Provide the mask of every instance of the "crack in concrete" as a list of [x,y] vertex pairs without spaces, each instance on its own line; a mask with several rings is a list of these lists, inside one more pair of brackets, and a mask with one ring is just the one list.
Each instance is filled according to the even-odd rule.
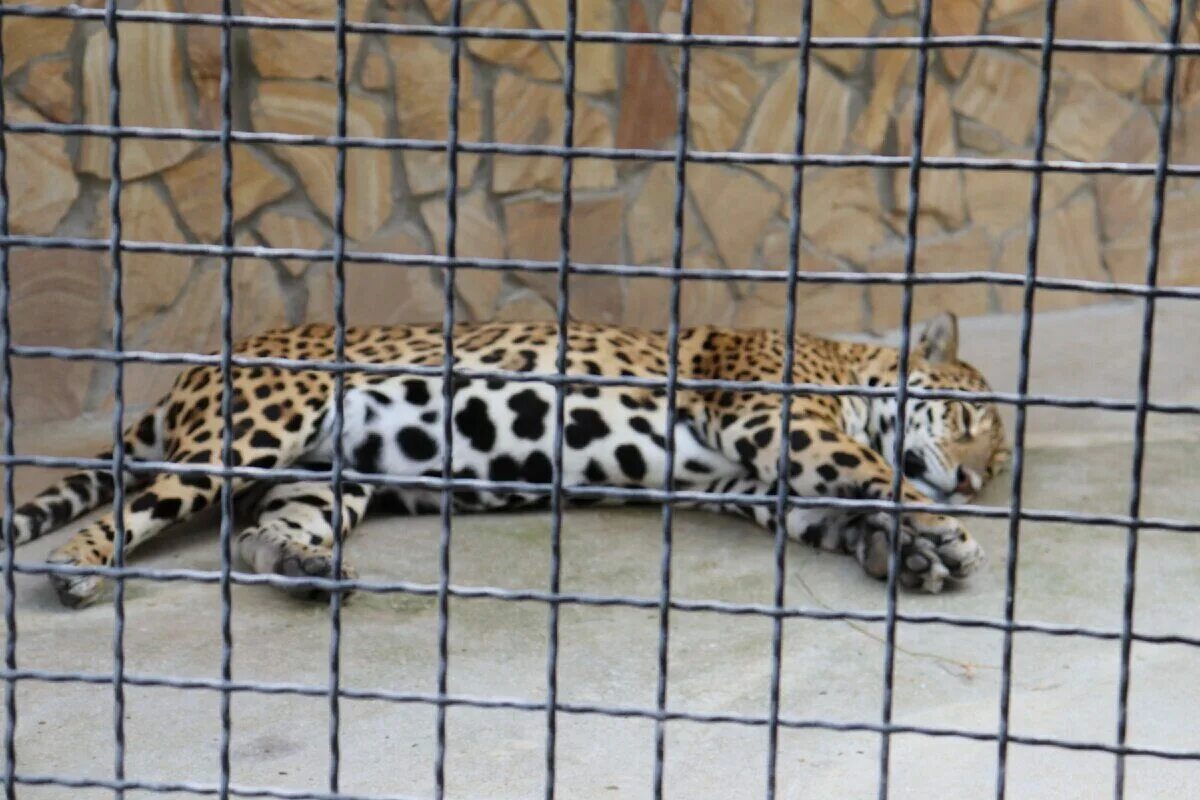
[[[948,674],[969,681],[974,679],[978,670],[1000,671],[1000,666],[993,665],[975,664],[971,662],[959,660],[932,652],[913,650],[896,643],[895,650],[915,659],[929,661]],[[834,607],[825,602],[805,579],[800,570],[795,570],[794,577],[815,605],[827,611],[838,611]],[[886,644],[885,638],[877,635],[855,621],[843,619],[839,621],[861,635],[882,645]]]

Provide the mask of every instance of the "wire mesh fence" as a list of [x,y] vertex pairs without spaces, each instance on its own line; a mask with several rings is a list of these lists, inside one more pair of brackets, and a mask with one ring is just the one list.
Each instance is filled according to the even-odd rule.
[[[1200,300],[1200,287],[1159,285],[1160,243],[1168,178],[1200,178],[1200,165],[1170,162],[1178,61],[1200,55],[1200,45],[1180,43],[1187,3],[1172,0],[1165,42],[1128,42],[1055,38],[1057,1],[1046,0],[1042,36],[932,35],[933,0],[920,0],[916,35],[888,37],[814,37],[812,0],[804,0],[798,36],[694,34],[692,0],[682,0],[679,34],[579,30],[577,0],[563,0],[566,24],[562,31],[463,26],[461,0],[451,0],[445,25],[350,21],[345,0],[338,0],[325,21],[236,15],[233,0],[221,0],[221,13],[199,14],[127,9],[110,0],[101,7],[4,5],[0,25],[14,18],[62,18],[102,22],[108,37],[109,120],[104,125],[10,121],[0,97],[0,124],[5,140],[36,134],[100,138],[110,141],[109,233],[102,239],[11,234],[10,209],[22,202],[8,192],[9,147],[0,147],[0,333],[3,342],[5,658],[5,792],[12,799],[23,785],[226,796],[350,799],[341,789],[341,701],[348,699],[427,705],[435,708],[434,796],[443,797],[446,783],[447,708],[516,709],[545,718],[545,797],[555,797],[559,715],[634,717],[654,722],[653,796],[664,796],[665,724],[680,720],[761,728],[767,737],[764,794],[775,798],[781,729],[870,732],[879,735],[878,797],[889,796],[891,741],[898,734],[983,741],[995,744],[995,797],[1004,797],[1011,744],[1109,753],[1115,758],[1114,797],[1124,797],[1126,757],[1200,761],[1200,752],[1132,746],[1126,741],[1132,643],[1200,645],[1198,637],[1133,630],[1139,536],[1147,529],[1200,533],[1200,520],[1142,516],[1142,490],[1149,414],[1200,415],[1200,405],[1152,401],[1149,394],[1156,302],[1164,298]],[[793,398],[807,396],[895,397],[899,416],[892,463],[903,461],[907,400],[968,399],[1008,405],[1016,409],[1010,502],[1007,507],[796,497],[787,491],[788,436],[783,436],[775,496],[727,495],[677,489],[667,481],[659,490],[563,485],[564,403],[569,388],[624,385],[666,391],[665,475],[672,475],[679,390],[733,390],[783,396],[780,431],[788,431]],[[328,481],[334,492],[332,530],[341,531],[343,485],[348,481],[441,492],[439,580],[435,583],[255,576],[233,569],[233,480]],[[127,567],[120,547],[110,568],[21,563],[14,554],[14,470],[23,466],[112,470],[116,509],[123,506],[125,473],[207,475],[222,480],[219,571]],[[1165,59],[1154,164],[1047,159],[1047,115],[1054,58],[1063,53],[1149,54]],[[948,49],[1023,50],[1038,57],[1037,119],[1030,159],[925,155],[926,91],[931,52]],[[908,382],[914,289],[935,284],[992,284],[1022,291],[1017,391],[974,393],[912,387]],[[1153,178],[1153,206],[1144,281],[1111,283],[1038,274],[1044,177],[1057,172]],[[1041,291],[1136,297],[1144,304],[1135,400],[1030,393],[1030,363],[1035,300]],[[898,156],[809,152],[807,102],[811,53],[820,50],[904,49],[916,54],[916,78],[910,154]],[[922,173],[942,170],[1019,172],[1030,177],[1024,274],[916,271]],[[1004,613],[999,619],[904,611],[898,605],[899,512],[915,508],[1008,521]],[[792,169],[787,271],[685,268],[685,202],[689,167],[695,164],[770,165]],[[1132,412],[1134,423],[1128,513],[1104,515],[1024,506],[1027,413],[1032,406]],[[735,48],[782,50],[799,63],[795,139],[790,152],[760,153],[696,150],[689,138],[692,53],[699,48]],[[1116,731],[1111,739],[1089,741],[1019,735],[1010,730],[1014,633],[1117,641],[1121,649]],[[900,622],[1003,632],[999,725],[994,731],[899,724],[893,720],[896,631]],[[1032,520],[1126,529],[1122,626],[1111,629],[1018,620],[1016,609],[1021,524]],[[881,168],[906,175],[904,270],[893,274],[802,271],[801,227],[806,168]],[[827,386],[795,382],[796,293],[811,284],[885,284],[903,289],[897,387]],[[236,28],[324,32],[336,41],[336,125],[332,137],[235,129],[231,101],[235,76],[232,37]],[[462,48],[474,38],[560,43],[564,51],[562,143],[557,146],[459,140]],[[679,51],[675,146],[668,150],[575,146],[578,44],[655,44]],[[788,603],[785,593],[787,531],[784,522],[789,506],[888,511],[893,520],[884,612],[833,610]],[[122,125],[119,22],[203,27],[219,29],[221,40],[220,123],[216,131]],[[347,37],[352,34],[449,39],[448,135],[445,141],[348,135]],[[552,260],[458,256],[459,161],[466,154],[560,159],[559,258]],[[582,159],[670,163],[675,181],[670,264],[658,266],[582,262],[572,257],[572,214],[575,162]],[[335,150],[334,244],[328,249],[239,246],[234,240],[233,147],[237,144],[272,144]],[[735,281],[764,283],[787,296],[784,367],[776,381],[700,380],[679,375],[680,291],[686,281]],[[347,155],[356,148],[444,153],[447,158],[445,239],[441,256],[352,251],[347,234]],[[454,477],[450,406],[460,377],[547,384],[554,388],[552,480],[547,484]],[[238,466],[233,459],[233,368],[255,366],[330,373],[334,379],[334,450],[331,467],[324,471]],[[672,591],[673,509],[677,503],[716,500],[775,508],[773,602],[764,604],[678,599]],[[132,140],[209,142],[220,146],[223,217],[217,245],[126,240],[122,223],[122,146]],[[780,709],[784,621],[796,618],[882,623],[885,633],[882,702],[877,719],[852,722],[787,716]],[[651,277],[670,280],[666,378],[613,378],[569,373],[567,336],[573,275]],[[556,281],[558,339],[553,373],[459,368],[454,355],[455,291],[462,270],[545,273]],[[772,621],[769,708],[762,716],[682,711],[669,704],[671,614],[698,611],[761,617]],[[309,360],[236,355],[233,332],[234,262],[239,258],[304,259],[333,265],[335,342],[333,359]],[[443,378],[441,477],[363,474],[348,467],[342,447],[345,377],[358,372]],[[14,344],[10,328],[9,258],[16,249],[105,252],[112,265],[112,347],[74,348]],[[99,361],[113,364],[112,459],[59,458],[15,453],[12,366],[13,358]],[[443,270],[442,365],[361,365],[346,360],[345,265],[357,262],[385,263],[398,270],[429,265]],[[125,453],[125,366],[136,363],[219,366],[224,379],[222,467],[137,460]],[[222,347],[218,355],[150,352],[124,346],[123,259],[130,254],[203,255],[221,259]],[[570,703],[559,699],[559,614],[564,605],[650,609],[658,612],[657,679],[652,707]],[[240,584],[305,585],[330,591],[330,643],[327,686],[233,680],[232,586]],[[514,700],[449,692],[451,597],[545,602],[548,634],[544,697]],[[20,669],[15,574],[102,574],[116,581],[111,674]],[[661,555],[658,597],[562,592],[561,525],[567,502],[585,498],[625,499],[662,504]],[[454,584],[451,574],[454,491],[517,491],[548,496],[552,523],[547,588],[520,590]],[[342,597],[349,590],[436,597],[438,615],[436,691],[430,693],[347,688],[341,680]],[[306,792],[230,783],[230,698],[237,692],[326,698],[328,705],[328,789]],[[129,580],[216,583],[222,600],[220,678],[198,679],[130,673],[125,664],[125,584]],[[125,689],[127,685],[213,690],[222,698],[219,779],[211,784],[148,782],[126,776]],[[114,760],[111,780],[21,772],[16,737],[20,681],[80,682],[112,687]],[[342,538],[334,533],[335,574],[341,575]],[[895,471],[892,497],[899,494],[901,471]],[[118,512],[116,537],[123,539],[124,521]]]

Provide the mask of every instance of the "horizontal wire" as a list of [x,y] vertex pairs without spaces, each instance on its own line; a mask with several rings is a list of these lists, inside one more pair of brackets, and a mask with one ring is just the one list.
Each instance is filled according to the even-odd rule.
[[[1076,173],[1154,176],[1155,164],[1141,162],[1093,162],[950,156],[923,156],[918,162],[923,169]],[[913,162],[909,157],[866,154],[806,154],[689,150],[684,154],[688,162],[753,166],[873,167],[895,169],[907,168]],[[2,129],[7,133],[30,135],[45,134],[126,139],[175,140],[218,142],[221,136],[220,131],[201,129],[49,122],[7,122]],[[326,136],[277,132],[232,131],[231,142],[242,144],[267,144],[302,147],[331,147],[445,152],[445,140],[382,137]],[[462,141],[457,148],[463,153],[664,162],[671,162],[674,158],[672,151],[647,149]],[[1200,164],[1170,164],[1167,174],[1174,177],[1200,177]]]
[[[915,400],[958,400],[1006,405],[1099,410],[1117,412],[1134,412],[1138,406],[1134,400],[1056,395],[1041,395],[911,387],[907,393]],[[119,352],[98,348],[74,348],[51,346],[11,345],[11,354],[20,358],[167,365],[220,366],[220,356],[193,353],[126,350]],[[785,384],[767,381],[744,381],[720,379],[679,378],[676,383],[679,389],[702,392],[721,391],[761,394],[841,397],[845,396],[891,398],[896,390],[881,386],[797,383]],[[369,375],[441,378],[441,368],[427,365],[324,361],[252,356],[234,356],[231,364],[241,368],[268,367],[294,372],[347,373]],[[665,378],[545,373],[462,367],[454,369],[451,374],[461,379],[617,388],[662,389],[666,387]],[[1200,403],[1150,402],[1146,407],[1152,412],[1171,415],[1200,415]]]
[[[1031,620],[1027,621],[940,613],[899,611],[896,620],[915,625],[942,625],[951,627],[1112,641],[1121,639],[1121,630]],[[839,622],[877,623],[886,620],[885,611],[838,610],[807,606],[786,606],[705,599],[672,599],[670,606],[675,611],[724,615]],[[657,610],[660,600],[646,596],[598,594],[451,584],[448,588],[449,595],[462,599],[549,603],[589,607]],[[370,594],[403,594],[421,597],[436,597],[441,585],[408,581],[376,581],[344,578],[339,580],[308,576],[287,576],[270,573],[253,573],[234,570],[230,573],[232,583],[247,586],[269,586],[286,589],[301,588],[328,591],[358,591]],[[185,568],[99,567],[17,562],[13,571],[31,575],[68,574],[98,575],[118,580],[139,580],[156,583],[194,583],[204,585],[220,582],[220,572]],[[1148,644],[1200,647],[1200,637],[1171,633],[1145,633],[1136,631],[1132,633],[1133,641]]]
[[[766,716],[644,708],[640,707],[561,702],[556,705],[556,710],[569,714],[717,724],[731,724],[755,727],[765,727],[769,721]],[[781,727],[797,730],[813,729],[840,732],[864,732],[917,735],[940,738],[957,738],[987,742],[996,740],[997,733],[957,728],[791,717],[781,715],[776,723]],[[474,708],[546,712],[546,703],[542,701],[504,698],[485,698],[466,695],[390,691],[373,693],[364,699],[381,699],[401,703],[420,703],[443,707],[456,706]],[[1127,745],[1119,746],[1100,742],[1014,734],[1010,734],[1009,742],[1031,746],[1157,758],[1169,760],[1200,760],[1200,751],[1144,747]],[[353,797],[345,795],[294,793],[272,789],[234,789],[230,793],[244,796],[336,798]],[[197,685],[182,688],[227,688],[231,691],[257,691],[237,684],[194,679],[181,679]],[[153,791],[191,791],[202,794],[212,793],[201,789],[153,789],[152,786],[203,786],[198,784],[147,784],[127,787]],[[309,687],[277,684],[275,688],[305,690]],[[103,685],[110,678],[95,674],[95,683]],[[36,780],[51,782],[58,780],[52,776],[37,776]],[[114,786],[118,784],[98,781],[98,786]],[[134,684],[139,678],[132,675],[128,683]],[[66,779],[86,782],[92,779]],[[278,693],[307,693],[286,691]],[[256,796],[246,792],[260,792]],[[353,694],[354,690],[341,690]],[[326,689],[318,694],[328,694]]]
[[412,795],[365,795],[342,793],[331,793],[249,786],[206,784],[190,782],[175,782],[132,780],[115,780],[55,775],[29,775],[18,773],[12,777],[16,783],[34,786],[60,786],[72,788],[98,788],[116,791],[141,791],[159,794],[185,793],[201,795],[272,798],[283,800],[416,800]]
[[[574,484],[562,487],[564,495],[571,498],[623,500],[651,504],[686,504],[723,503],[753,506],[769,506],[775,503],[774,494],[763,495]],[[385,473],[363,473],[344,468],[343,475],[349,481],[392,488],[443,491],[549,494],[552,484],[427,476],[403,476]],[[788,496],[787,503],[792,508],[836,509],[854,512],[923,512],[994,519],[1010,519],[1011,509],[1005,507],[940,503],[912,503],[854,498]],[[200,475],[282,483],[297,482],[327,482],[332,479],[332,471],[295,468],[224,467],[216,465],[184,464],[128,459],[124,466],[126,473]],[[1131,517],[1113,514],[1092,514],[1062,510],[1024,509],[1019,516],[1023,520],[1091,526],[1125,527],[1186,533],[1200,533],[1200,522],[1156,517]],[[88,470],[111,468],[111,460],[30,455],[0,456],[0,466],[31,466]]]
[[[812,36],[808,45],[815,49],[849,49],[984,48],[1041,50],[1042,38],[989,34],[923,37],[915,36],[886,37]],[[579,30],[572,35],[579,43],[790,49],[798,48],[800,36],[779,36]],[[562,30],[347,21],[344,26],[347,33],[413,37],[564,42],[567,34]],[[1062,38],[1053,40],[1051,48],[1057,51],[1137,55],[1200,55],[1200,44]],[[238,15],[228,18],[231,27],[335,33],[335,20]],[[134,10],[118,10],[115,17],[121,23],[145,23],[187,26],[219,26],[225,23],[222,15]],[[0,7],[0,16],[103,20],[105,11],[74,6],[45,7],[12,5]]]
[[[971,271],[933,272],[910,275],[894,272],[807,272],[796,275],[801,283],[901,286],[987,284],[1019,288],[1024,286],[1023,275],[981,270]],[[227,257],[262,259],[302,259],[317,262],[333,262],[334,256],[331,250],[256,246],[227,246],[212,244],[124,240],[119,243],[122,252],[159,254],[198,257]],[[558,272],[557,262],[528,259],[507,259],[361,251],[345,252],[343,257],[346,262],[412,266],[451,267],[493,271]],[[1033,284],[1043,290],[1188,300],[1200,300],[1200,286],[1150,287],[1144,284],[1038,277]],[[109,248],[107,240],[78,237],[9,235],[0,237],[0,245],[23,249],[62,249],[100,252]],[[786,271],[763,269],[684,268],[678,275],[682,280],[745,281],[786,283]],[[676,271],[670,267],[574,262],[569,265],[571,274],[608,275],[638,278],[673,279]]]
[[[434,597],[442,590],[454,597],[657,609],[661,598],[569,594],[500,588],[292,577],[233,572],[228,580],[239,585],[309,586],[322,589],[404,593]],[[552,709],[567,713],[693,722],[959,738],[995,742],[997,733],[952,728],[694,712],[555,702]],[[0,246],[31,249],[110,250],[202,256],[336,260],[333,251],[96,240],[59,237],[2,236]],[[1054,161],[929,156],[918,161],[917,168],[1153,176],[1157,166],[1151,163]],[[684,161],[715,164],[910,169],[914,159],[902,156],[686,151]],[[1041,38],[991,35],[918,37],[811,37],[806,45],[819,49],[991,48],[1038,50],[1044,45]],[[571,35],[585,43],[762,48],[796,48],[801,37],[709,35],[579,30]],[[857,273],[806,273],[796,276],[800,282],[906,286],[970,284],[1025,286],[1025,276],[978,271],[916,275]],[[336,21],[119,10],[112,15],[121,22],[334,32]],[[460,141],[456,147],[462,153],[669,162],[679,157],[675,151]],[[193,129],[44,123],[5,123],[3,133],[218,142],[222,132]],[[565,31],[345,22],[344,31],[359,34],[562,42]],[[401,138],[317,136],[238,131],[228,135],[236,143],[445,152],[446,141]],[[884,612],[846,611],[671,598],[671,610],[823,620],[886,621]],[[1045,623],[897,612],[897,621],[1109,640],[1121,639],[1121,631]],[[13,345],[10,352],[18,357],[219,366],[218,356]],[[567,486],[563,496],[671,503],[721,502],[752,505],[777,503],[777,497],[610,487]],[[1012,405],[1135,411],[1138,403],[1114,399],[926,390],[911,388],[913,398],[985,400]],[[563,263],[512,259],[470,259],[384,253],[345,253],[345,261],[493,270],[559,271]],[[551,704],[536,701],[338,687],[339,697],[547,712]],[[20,784],[219,795],[226,787],[207,784],[14,774],[5,776]],[[221,572],[13,563],[13,571],[28,574],[80,574],[162,581],[220,582]],[[372,475],[346,470],[347,480],[429,490],[492,490],[545,494],[550,484]],[[989,518],[1010,518],[1011,508],[821,498],[787,498],[791,506],[891,511],[925,510]],[[893,396],[887,388],[679,379],[679,388],[785,394]],[[121,681],[128,685],[325,696],[329,687],[210,680],[125,674]],[[332,473],[294,469],[225,468],[135,461],[125,463],[128,472],[190,473],[261,480],[329,480]],[[1200,523],[1179,520],[1022,509],[1019,519],[1200,533]],[[1158,287],[1071,279],[1037,278],[1038,289],[1153,298],[1200,299],[1200,287]],[[406,365],[339,364],[235,356],[233,366],[267,366],[290,370],[440,376],[444,370]],[[1139,55],[1200,55],[1200,44],[1057,39],[1050,43],[1051,50]],[[1176,760],[1200,760],[1199,752],[1005,734],[1010,743]],[[553,384],[664,388],[663,380],[518,373],[496,370],[454,370],[464,377]],[[0,6],[0,16],[104,21],[104,8]],[[678,270],[649,266],[566,264],[568,272],[655,278],[679,278]],[[113,469],[113,460],[11,455],[0,459],[2,465]],[[359,800],[360,796],[229,785],[230,796],[322,800]],[[3,669],[4,679],[113,684],[113,675]],[[786,281],[784,271],[711,269],[685,271],[683,279]],[[1200,638],[1179,635],[1127,633],[1134,642],[1200,646]],[[1144,410],[1170,414],[1200,414],[1200,404],[1145,403]],[[1175,177],[1200,177],[1200,165],[1178,164],[1158,168]]]

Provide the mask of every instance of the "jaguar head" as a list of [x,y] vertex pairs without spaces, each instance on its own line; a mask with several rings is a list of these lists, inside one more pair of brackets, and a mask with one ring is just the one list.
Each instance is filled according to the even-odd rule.
[[[902,466],[903,474],[921,490],[938,501],[956,503],[970,501],[985,483],[1000,472],[1011,456],[1002,422],[994,403],[964,399],[911,399],[908,404]],[[925,389],[988,393],[993,390],[976,367],[958,359],[958,325],[954,314],[944,313],[927,323],[912,350],[908,385]]]

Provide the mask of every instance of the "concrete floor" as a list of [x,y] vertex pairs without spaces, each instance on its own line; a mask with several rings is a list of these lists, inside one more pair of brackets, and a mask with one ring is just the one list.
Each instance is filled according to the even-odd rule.
[[[1014,733],[1104,742],[1114,740],[1119,649],[1116,642],[1019,634],[1015,639],[1011,725]],[[896,722],[991,731],[997,727],[1002,635],[994,631],[902,623],[895,672]],[[1125,531],[1032,523],[1022,526],[1018,618],[1114,629],[1120,628]],[[1127,505],[1132,415],[1103,412],[1033,410],[1030,416],[1026,503],[1035,508],[1124,513]],[[768,710],[770,620],[698,613],[672,614],[669,707],[688,711],[761,715]],[[786,716],[874,722],[879,720],[884,647],[882,625],[792,620],[785,623],[782,710]],[[565,606],[561,616],[560,697],[567,702],[654,706],[658,619],[654,611]],[[543,698],[547,611],[543,604],[463,599],[451,601],[449,683],[452,692],[494,697]],[[328,704],[320,698],[236,694],[233,701],[232,777],[236,783],[318,793],[326,788]],[[1141,306],[1124,305],[1039,317],[1035,335],[1032,391],[1130,398],[1133,392]],[[348,603],[343,616],[343,684],[348,687],[427,692],[435,690],[436,601],[404,595],[364,595]],[[104,778],[112,775],[112,692],[107,686],[24,682],[19,685],[18,771]],[[126,657],[130,673],[216,678],[220,654],[218,587],[132,581],[126,593]],[[431,796],[435,712],[428,706],[347,700],[342,703],[342,790],[369,795]],[[542,792],[544,717],[541,713],[453,708],[448,713],[447,795],[457,798],[529,798]],[[218,695],[210,691],[129,687],[126,691],[129,778],[214,783],[218,761]],[[262,587],[234,587],[235,679],[327,685],[329,611]],[[571,512],[564,529],[563,590],[657,596],[661,515],[652,508]],[[676,521],[674,589],[678,598],[768,603],[772,596],[771,538],[736,519],[682,511]],[[649,794],[654,728],[649,721],[563,714],[559,716],[558,777],[560,798],[643,798]],[[763,796],[766,735],[760,728],[678,722],[667,725],[666,795],[683,800]],[[1129,741],[1136,745],[1200,751],[1200,649],[1140,644],[1134,646]],[[112,606],[64,611],[43,579],[19,576],[20,667],[111,672]],[[545,587],[548,573],[548,514],[458,517],[453,532],[453,582],[462,585]],[[784,798],[874,798],[880,738],[874,734],[783,730],[780,737],[779,785]],[[1200,538],[1150,531],[1141,537],[1136,630],[1200,636]],[[898,734],[893,740],[892,797],[991,797],[996,755],[994,743]],[[1147,452],[1144,513],[1193,520],[1200,518],[1194,449],[1200,437],[1196,419],[1153,418]],[[1012,798],[1093,798],[1111,795],[1113,757],[1103,754],[1013,745],[1007,774]],[[382,518],[365,525],[346,550],[366,579],[436,582],[438,520]],[[866,578],[850,559],[794,546],[788,550],[787,601],[809,607],[876,610],[884,608],[883,586]],[[1162,303],[1152,398],[1162,401],[1200,402],[1200,309]],[[935,597],[902,592],[902,609],[997,618],[1003,615],[1006,522],[977,520],[970,525],[992,556],[985,570],[962,588]],[[1018,320],[992,317],[963,323],[963,353],[990,374],[998,391],[1014,389]],[[1200,763],[1130,758],[1126,798],[1194,797],[1200,784]],[[161,539],[135,558],[140,565],[218,569],[215,527],[208,525]],[[101,423],[23,432],[24,452],[89,452]],[[23,787],[21,798],[110,797],[110,792]],[[36,561],[69,534],[63,532],[19,551],[20,561]],[[981,495],[981,504],[1007,504],[1007,475]],[[25,470],[18,475],[23,494],[48,480],[44,472]]]

